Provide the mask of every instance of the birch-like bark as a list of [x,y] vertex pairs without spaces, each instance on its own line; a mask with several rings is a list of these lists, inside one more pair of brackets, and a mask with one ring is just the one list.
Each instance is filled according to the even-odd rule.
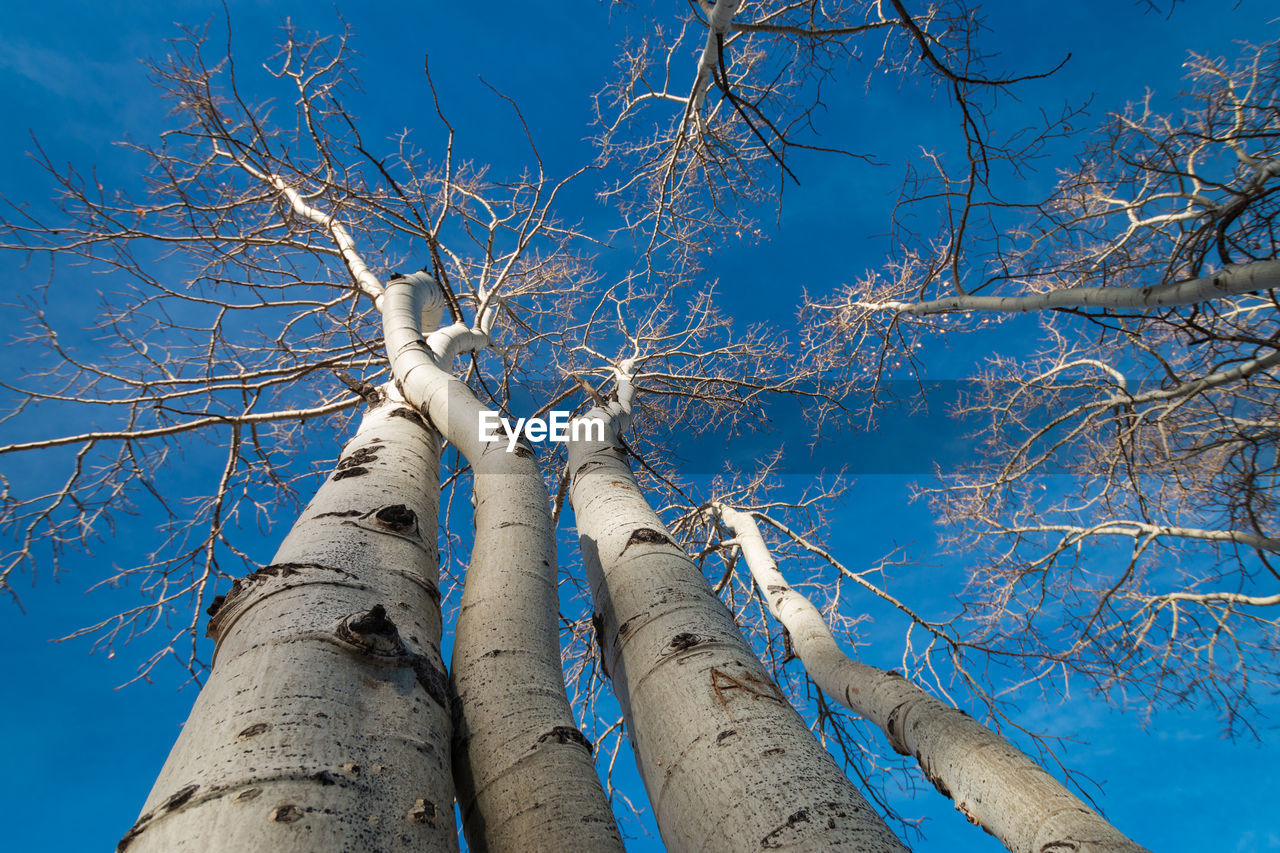
[[441,625],[436,542],[440,447],[437,435],[405,404],[385,397],[370,406],[329,479],[323,484],[282,543],[271,564],[236,582],[229,594],[210,609],[209,635],[218,641],[212,671],[136,822],[116,848],[127,853],[270,850],[280,853],[310,853],[317,850],[456,851],[450,764],[451,720],[440,652]]
[[491,313],[474,330],[458,323],[422,339],[422,329],[438,323],[441,294],[434,280],[423,272],[390,280],[381,299],[388,352],[404,395],[427,416],[472,465],[475,503],[475,539],[456,628],[451,672],[456,696],[455,775],[466,837],[472,851],[621,851],[621,837],[594,767],[591,744],[577,727],[564,688],[558,629],[557,563],[549,497],[532,450],[523,443],[508,453],[505,436],[489,443],[480,439],[480,401],[449,369],[458,352],[486,345]]
[[1005,296],[960,295],[919,302],[883,301],[856,301],[853,306],[873,311],[915,315],[928,315],[968,311],[1018,313],[1063,308],[1091,308],[1144,310],[1156,308],[1182,306],[1238,295],[1262,292],[1280,288],[1280,260],[1268,260],[1240,265],[1234,265],[1206,276],[1143,287],[1111,287],[1083,286],[1032,294]]
[[713,509],[731,532],[772,615],[788,630],[796,654],[815,683],[830,696],[879,726],[899,753],[915,757],[926,777],[972,822],[983,827],[1015,853],[1068,850],[1080,853],[1143,853],[1145,849],[1128,839],[1012,744],[960,710],[933,697],[898,674],[884,671],[852,660],[840,649],[823,617],[813,604],[786,582],[751,515],[719,503]]
[[689,115],[700,116],[717,66],[721,61],[721,47],[730,30],[733,18],[742,0],[719,0],[712,7],[703,6],[703,11],[707,15],[708,31],[704,48],[699,57],[694,80],[688,100]]
[[502,441],[489,444],[479,440],[480,403],[466,385],[450,373],[456,355],[485,347],[498,300],[486,295],[474,330],[459,322],[438,331],[445,297],[434,279],[424,272],[392,277],[385,289],[365,263],[347,229],[336,218],[309,204],[283,180],[236,158],[236,163],[283,194],[295,213],[322,227],[336,244],[355,285],[372,298],[383,317],[385,343],[399,390],[468,460],[473,472],[476,533],[454,640],[451,687],[455,702],[454,773],[467,842],[472,850],[622,850],[621,838],[592,761],[592,745],[576,726],[563,682],[558,631],[557,565],[548,496],[531,449],[524,445],[509,455]]
[[771,679],[698,569],[672,538],[648,504],[614,441],[629,419],[631,386],[625,367],[619,378],[619,401],[586,416],[609,424],[602,442],[580,433],[570,444],[571,497],[595,608],[594,620],[604,670],[612,680],[663,841],[670,851],[741,851],[762,849],[900,851],[905,849],[815,738]]

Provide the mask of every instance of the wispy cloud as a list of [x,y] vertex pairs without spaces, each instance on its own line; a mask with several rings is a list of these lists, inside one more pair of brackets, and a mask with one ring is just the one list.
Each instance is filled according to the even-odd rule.
[[121,88],[118,84],[131,69],[121,63],[105,62],[62,52],[43,46],[0,39],[0,72],[11,72],[54,95],[72,100],[101,103],[120,99]]
[[1259,833],[1255,831],[1246,831],[1239,839],[1234,849],[1238,853],[1252,853],[1259,850],[1275,850],[1280,849],[1280,836],[1273,832],[1267,832],[1265,839],[1261,838]]

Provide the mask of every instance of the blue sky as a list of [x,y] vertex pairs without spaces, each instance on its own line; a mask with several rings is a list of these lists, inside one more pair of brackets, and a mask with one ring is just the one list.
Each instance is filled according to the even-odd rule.
[[[133,821],[195,694],[177,667],[160,667],[151,683],[117,689],[151,651],[146,637],[108,657],[83,641],[49,642],[113,612],[130,590],[86,591],[112,563],[133,560],[128,523],[92,555],[76,558],[57,583],[45,575],[23,593],[24,613],[6,602],[0,622],[7,701],[0,706],[11,739],[2,795],[11,812],[5,846],[50,851],[111,848]],[[604,4],[339,4],[355,33],[367,98],[356,107],[372,138],[386,137],[402,127],[433,127],[421,70],[425,52],[465,156],[481,162],[510,163],[513,128],[479,80],[480,76],[519,102],[553,173],[564,173],[594,156],[588,141],[591,94],[603,86],[624,28]],[[162,54],[177,22],[195,24],[222,13],[210,3],[71,3],[54,1],[8,7],[0,41],[0,84],[7,120],[0,129],[0,193],[11,200],[43,204],[49,185],[22,157],[35,133],[55,161],[98,167],[102,181],[130,182],[129,159],[108,143],[125,137],[150,142],[166,120],[139,59]],[[1150,722],[1079,691],[1060,704],[1023,700],[1019,720],[1030,728],[1073,739],[1061,749],[1064,763],[1104,786],[1098,800],[1114,823],[1153,850],[1280,850],[1270,784],[1277,761],[1274,697],[1261,697],[1260,742],[1223,740],[1213,714],[1192,707],[1160,711]],[[858,79],[829,89],[823,132],[859,150],[877,150],[884,166],[799,157],[800,187],[789,188],[781,224],[764,242],[718,253],[714,265],[727,311],[744,323],[791,316],[800,287],[822,292],[856,277],[879,261],[888,194],[897,184],[904,160],[949,127],[950,117],[910,88],[877,87],[868,97]],[[1272,3],[1244,0],[1231,10],[1207,0],[1186,0],[1168,17],[1131,4],[1090,1],[1067,4],[998,2],[985,5],[1000,68],[1037,69],[1073,53],[1062,75],[1023,89],[1021,109],[1093,97],[1095,118],[1152,86],[1162,95],[1174,94],[1186,49],[1229,54],[1233,38],[1272,39],[1280,32]],[[927,556],[936,531],[924,507],[906,501],[907,475],[863,475],[833,516],[831,549],[850,565],[870,564],[901,543]],[[926,786],[890,796],[907,814],[928,816],[917,851],[1001,849]],[[279,20],[289,14],[306,28],[333,29],[335,13],[328,5],[231,2],[236,49],[246,58],[262,57]],[[964,566],[938,557],[896,579],[895,590],[927,600]],[[928,359],[931,378],[955,378],[988,348],[1017,342],[971,340]],[[6,302],[41,277],[4,258]],[[583,192],[569,196],[570,217],[603,224],[609,216]],[[14,482],[40,477],[40,462],[5,458],[3,472]],[[866,661],[892,667],[898,650],[861,649]],[[25,349],[8,349],[9,367],[21,366]],[[6,424],[0,440],[31,437]]]

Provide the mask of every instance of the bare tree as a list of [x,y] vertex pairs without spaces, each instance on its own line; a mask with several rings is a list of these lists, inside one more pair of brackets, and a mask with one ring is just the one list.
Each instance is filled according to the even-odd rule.
[[707,508],[711,517],[725,528],[730,537],[720,544],[738,548],[772,616],[784,625],[791,643],[809,675],[825,693],[878,725],[897,752],[915,757],[926,777],[970,819],[1000,839],[1011,851],[1026,853],[1059,847],[1084,851],[1142,851],[1012,744],[955,707],[938,700],[896,673],[880,670],[854,660],[840,649],[820,611],[781,574],[752,514],[718,502]]
[[[652,389],[645,410],[687,429],[690,422],[708,423],[733,413],[745,418],[761,395],[785,391],[794,377],[779,369],[777,341],[732,334],[707,306],[706,294],[697,294],[683,310],[669,291],[658,301],[642,297],[643,291],[619,290],[606,294],[576,349],[605,367],[581,366],[582,373],[606,371],[601,388],[586,387],[592,402],[569,436],[565,486],[574,514],[591,608],[591,633],[598,649],[598,673],[613,687],[663,841],[672,849],[734,849],[820,844],[844,849],[898,850],[901,844],[811,733],[752,650],[728,609],[718,600],[702,572],[665,527],[628,464],[626,449],[653,436],[627,435],[637,413],[633,407],[637,381]],[[669,494],[682,495],[681,487],[652,466],[666,468],[659,445],[639,461]],[[616,345],[621,356],[605,356]]]
[[[1274,434],[1277,350],[1274,289],[1280,282],[1275,224],[1279,128],[1277,47],[1247,46],[1236,63],[1193,55],[1181,111],[1165,114],[1149,97],[1111,117],[1050,196],[1006,234],[969,235],[953,225],[928,242],[905,243],[889,268],[809,307],[830,337],[818,358],[843,361],[857,348],[864,375],[882,375],[885,352],[908,352],[937,338],[1023,313],[1039,314],[1043,347],[1032,359],[993,357],[960,413],[971,423],[984,423],[973,464],[926,494],[955,529],[954,546],[985,543],[990,561],[975,569],[969,589],[976,643],[1028,660],[1030,679],[1074,671],[1099,686],[1161,704],[1196,694],[1212,698],[1236,725],[1252,691],[1274,680],[1275,584]],[[940,170],[928,199],[962,196],[969,186]],[[968,210],[998,206],[988,197],[966,201]],[[1042,608],[1046,594],[1066,611]]]
[[[528,172],[502,180],[454,155],[452,128],[438,110],[441,150],[434,163],[402,135],[389,155],[363,137],[346,101],[354,88],[347,42],[288,31],[266,70],[285,98],[265,100],[229,57],[210,62],[204,32],[193,31],[154,72],[179,118],[157,147],[131,146],[147,162],[148,193],[136,198],[40,157],[60,189],[60,215],[44,222],[15,204],[0,227],[0,247],[109,273],[122,291],[105,297],[99,329],[113,344],[86,357],[60,333],[61,270],[31,311],[30,341],[45,348],[42,370],[6,386],[18,396],[15,423],[50,405],[115,425],[7,445],[0,453],[65,453],[66,478],[43,494],[6,482],[2,520],[18,538],[0,580],[93,543],[122,510],[161,513],[155,557],[112,578],[141,584],[144,602],[86,631],[108,645],[158,628],[169,632],[141,675],[169,655],[203,678],[195,637],[206,605],[219,651],[203,697],[125,846],[209,846],[204,821],[255,808],[280,838],[315,821],[331,845],[451,846],[447,741],[468,844],[478,849],[616,849],[622,842],[610,808],[612,763],[629,737],[664,838],[673,849],[735,849],[806,842],[888,851],[902,846],[847,774],[862,775],[854,727],[786,663],[798,640],[766,620],[771,601],[706,532],[708,499],[747,506],[763,480],[732,488],[683,481],[664,450],[690,422],[754,429],[771,394],[798,396],[829,413],[834,400],[806,384],[863,368],[874,378],[945,314],[1044,311],[1049,344],[1028,382],[1008,363],[994,363],[970,409],[993,418],[985,458],[934,495],[945,518],[1007,550],[974,574],[969,596],[982,629],[961,639],[962,620],[934,621],[834,560],[817,607],[830,625],[846,583],[906,615],[906,673],[944,664],[994,714],[999,704],[966,663],[975,654],[1033,659],[1032,679],[1065,668],[1130,689],[1218,691],[1231,710],[1248,698],[1243,679],[1267,673],[1271,622],[1248,614],[1276,602],[1270,575],[1273,330],[1274,47],[1236,68],[1202,60],[1202,107],[1176,121],[1145,107],[1124,117],[1019,229],[991,186],[993,163],[1018,167],[1042,142],[1066,131],[1067,112],[1027,138],[998,140],[986,125],[987,95],[1017,80],[982,74],[977,18],[962,5],[721,3],[692,5],[679,34],[660,33],[623,53],[623,81],[601,95],[601,166],[642,250],[634,272],[600,293],[585,252],[596,245],[553,213],[566,181],[548,177],[530,140]],[[965,144],[962,173],[912,174],[898,211],[936,203],[941,232],[896,231],[903,246],[888,275],[807,305],[808,363],[774,330],[733,328],[688,261],[720,236],[752,234],[757,210],[797,176],[787,152],[819,147],[807,132],[824,81],[871,43],[878,67],[916,76],[946,91]],[[452,581],[426,535],[443,465],[444,540],[467,526],[454,504],[472,498],[474,539],[455,625],[448,699],[439,702],[439,600]],[[279,522],[320,479],[302,435],[339,435],[363,401],[370,407],[359,431],[273,561],[264,566],[236,543],[240,525]],[[537,457],[527,442],[486,439],[476,431],[482,409],[539,415],[561,405],[606,424],[606,435]],[[905,687],[907,700],[946,720],[937,750],[891,733],[937,779],[977,767],[939,757],[971,737],[1000,750],[1004,741]],[[203,497],[175,496],[160,481],[166,463],[206,441],[226,451]],[[263,639],[326,660],[227,699],[273,649]],[[994,808],[1016,850],[1027,835],[1072,836],[1023,802]],[[1134,545],[1117,576],[1074,557],[1079,545],[1119,538]],[[370,678],[396,697],[369,726],[341,698]],[[584,563],[561,568],[554,535],[572,506]],[[304,688],[343,710],[283,726]],[[374,746],[348,756],[335,745],[377,729],[398,740],[393,759]],[[1082,815],[1088,809],[1039,770],[1014,760],[1051,798]],[[1085,485],[1076,493],[1035,491],[1063,465]],[[305,762],[255,764],[260,745],[309,752]],[[1009,786],[954,784],[965,801],[996,800]],[[372,542],[387,559],[329,560]],[[651,105],[667,110],[653,135],[636,129]],[[1089,831],[1128,846],[1088,811]],[[411,762],[412,784],[378,772]],[[796,546],[817,555],[822,546],[778,528]],[[1248,663],[1224,673],[1218,648]],[[306,601],[307,619],[271,609]],[[407,716],[428,709],[430,738]],[[1174,665],[1184,654],[1202,655],[1198,669]],[[209,755],[225,766],[192,776]],[[636,383],[646,409],[633,423]]]
[[[209,824],[223,808],[242,812],[270,777],[346,803],[336,811],[314,798],[266,803],[265,817],[306,847],[314,822],[329,846],[417,845],[424,825],[443,847],[454,845],[447,752],[451,726],[403,705],[386,708],[396,726],[394,757],[328,754],[383,729],[345,698],[360,691],[360,672],[308,665],[288,678],[259,680],[259,694],[245,695],[240,669],[267,654],[259,617],[234,634],[221,627],[229,612],[261,614],[299,596],[276,595],[320,574],[310,590],[327,591],[329,571],[352,578],[365,607],[313,639],[326,654],[336,639],[405,665],[404,704],[425,688],[440,709],[454,707],[461,727],[453,739],[465,827],[475,847],[505,847],[518,838],[540,849],[604,849],[621,844],[583,736],[577,729],[564,691],[557,638],[556,563],[545,489],[531,456],[473,452],[478,533],[455,639],[451,701],[439,668],[416,647],[439,651],[439,596],[432,566],[409,578],[426,597],[360,577],[377,567],[334,564],[368,545],[359,532],[367,525],[435,554],[431,537],[421,543],[417,518],[435,518],[435,462],[415,464],[413,450],[388,445],[397,412],[422,426],[420,411],[457,447],[474,451],[474,425],[449,418],[480,405],[450,369],[458,355],[487,348],[499,312],[534,339],[541,321],[572,304],[576,261],[563,247],[572,234],[549,218],[557,187],[540,174],[504,185],[490,183],[470,167],[454,167],[450,138],[442,165],[428,171],[405,139],[394,157],[378,159],[367,150],[342,100],[349,81],[345,39],[309,38],[289,30],[268,71],[295,97],[296,126],[279,131],[267,108],[245,101],[231,58],[207,65],[202,34],[194,33],[156,74],[187,121],[147,156],[157,177],[147,200],[94,194],[72,175],[60,175],[67,228],[19,218],[6,227],[9,247],[116,266],[138,290],[134,299],[113,302],[106,319],[126,350],[116,362],[81,362],[36,315],[43,340],[63,362],[40,382],[62,379],[80,389],[74,396],[35,390],[32,396],[117,408],[126,427],[8,446],[6,452],[76,446],[76,467],[60,493],[10,500],[9,519],[26,531],[18,566],[42,535],[56,546],[94,534],[86,500],[119,510],[119,496],[137,484],[154,493],[155,442],[214,427],[232,428],[228,466],[195,519],[171,513],[173,528],[205,529],[198,550],[140,568],[160,595],[105,627],[107,643],[132,626],[146,627],[169,615],[178,599],[210,599],[227,551],[253,564],[229,543],[233,520],[250,489],[274,492],[297,476],[255,429],[260,425],[343,409],[378,393],[369,380],[393,376],[413,407],[393,409],[362,433],[332,479],[345,482],[382,467],[432,494],[379,509],[323,492],[311,506],[336,533],[321,540],[306,516],[271,567],[255,568],[219,606],[211,631],[232,662],[219,667],[138,824],[121,844],[211,845]],[[267,737],[285,751],[327,736],[329,750],[313,749],[315,765],[272,769],[256,759],[258,735],[298,712],[298,694],[336,701],[344,711],[331,725],[309,727],[309,739]],[[457,321],[435,334],[421,361],[391,372],[381,349],[399,366],[421,342],[423,316],[406,317],[406,287],[431,281],[430,331],[447,308]],[[392,241],[430,255],[443,285],[423,273],[384,285],[372,268],[393,265]],[[338,404],[301,411],[279,406],[323,369],[342,383]],[[229,779],[187,781],[211,748],[239,758]],[[369,798],[381,787],[365,780],[417,761],[418,752],[429,760],[388,790],[385,809]],[[290,629],[310,639],[345,602],[336,596]],[[172,260],[191,267],[183,286],[170,286],[152,264]],[[107,441],[124,448],[98,476],[94,452]],[[507,530],[521,509],[544,522],[515,537]],[[398,639],[401,605],[426,625]],[[48,525],[66,503],[75,506],[74,526]],[[374,491],[396,495],[410,487],[393,479]],[[243,841],[229,835],[215,842],[233,850]],[[538,302],[551,290],[558,301],[549,311]],[[462,322],[464,301],[474,308],[474,324]],[[537,791],[563,792],[541,803]],[[392,817],[415,828],[397,832]]]
[[994,76],[984,71],[985,59],[973,42],[983,23],[977,11],[958,3],[928,2],[913,12],[901,1],[879,2],[798,0],[784,3],[690,0],[687,12],[674,28],[662,22],[646,23],[644,36],[625,47],[619,59],[617,78],[597,96],[598,143],[602,165],[621,167],[621,174],[601,195],[616,201],[649,257],[658,250],[687,262],[708,249],[720,235],[739,240],[761,235],[755,221],[762,203],[780,203],[786,182],[801,182],[789,158],[804,150],[868,160],[871,155],[823,144],[814,117],[823,110],[822,86],[840,82],[842,73],[865,58],[867,78],[883,73],[941,90],[957,111],[971,159],[970,181],[985,183],[993,160],[1019,161],[1027,155],[1027,143],[1010,146],[993,143],[984,125],[990,93],[1034,77]]
[[[271,563],[240,580],[210,608],[209,634],[219,642],[212,671],[139,817],[117,846],[117,851],[243,849],[265,845],[282,850],[338,849],[357,843],[372,849],[457,850],[450,756],[452,728],[446,673],[440,657],[441,625],[437,555],[431,528],[439,496],[439,439],[390,386],[370,394],[369,410],[332,473],[295,524]],[[387,494],[407,503],[385,503]]]
[[[431,492],[437,482],[383,436],[381,426],[411,422],[429,439],[437,431],[466,458],[476,508],[474,546],[455,628],[448,704],[454,708],[453,770],[467,838],[476,848],[601,849],[619,846],[618,833],[591,762],[592,744],[580,732],[565,696],[561,667],[552,507],[531,449],[476,438],[483,405],[465,381],[499,385],[485,402],[504,408],[506,384],[523,382],[531,347],[543,343],[574,359],[564,347],[580,267],[566,245],[577,236],[550,218],[557,187],[540,175],[504,186],[453,171],[450,142],[442,171],[421,171],[407,141],[393,160],[368,152],[342,102],[346,45],[289,33],[270,70],[296,97],[297,127],[280,132],[266,109],[245,100],[231,59],[208,65],[202,35],[194,33],[167,65],[155,69],[187,121],[160,149],[144,151],[159,176],[148,199],[96,197],[64,175],[64,210],[75,227],[18,220],[7,227],[10,248],[116,264],[141,292],[108,315],[128,350],[116,365],[80,361],[60,346],[52,324],[44,337],[72,382],[96,375],[110,391],[133,371],[132,393],[77,398],[86,405],[117,406],[130,428],[9,446],[7,453],[73,445],[86,457],[103,441],[121,442],[129,454],[157,439],[255,418],[257,397],[233,356],[220,366],[221,345],[241,346],[223,316],[242,309],[261,349],[262,373],[281,375],[282,395],[318,369],[328,369],[356,401],[379,394],[371,380],[391,379],[407,405],[372,421],[340,461],[330,484],[355,481],[396,496],[400,487],[373,474],[398,475]],[[366,593],[357,607],[337,597],[295,627],[324,654],[364,649],[393,663],[399,688],[437,695],[444,681],[418,648],[434,635],[399,616],[400,605],[432,611],[440,599],[430,575],[419,584],[428,601],[414,600],[393,584],[364,589],[379,566],[328,560],[328,551],[360,555],[370,524],[394,547],[419,535],[422,504],[356,505],[322,490],[275,562],[253,570],[215,604],[219,665],[125,846],[238,845],[238,834],[212,840],[212,824],[226,810],[262,819],[292,843],[310,844],[317,825],[326,845],[418,845],[423,831],[449,847],[452,822],[438,813],[450,795],[442,746],[451,726],[436,720],[430,738],[396,737],[394,755],[332,754],[320,747],[302,767],[259,767],[257,738],[297,711],[299,693],[337,702],[360,690],[360,673],[317,666],[244,692],[240,669],[271,653],[257,615],[302,596],[295,587],[323,596],[332,570]],[[756,734],[730,753],[744,760],[776,722],[796,747],[777,753],[774,770],[734,787],[707,761],[688,761],[688,777],[723,801],[773,793],[774,806],[730,834],[699,819],[669,824],[673,833],[700,833],[711,843],[787,839],[798,822],[792,800],[839,824],[838,839],[869,849],[898,849],[898,843],[779,694]],[[181,560],[146,568],[197,601],[227,574],[220,564],[245,487],[224,473],[211,499],[218,508],[204,546],[204,574],[188,579]],[[149,419],[184,392],[153,391],[172,371],[206,376],[206,388],[188,394],[209,407],[240,394],[243,415],[201,412],[156,429]],[[28,542],[18,559],[32,559],[45,515],[93,490],[75,473],[62,493],[14,501],[12,519],[26,526]],[[333,722],[278,741],[281,756],[320,737],[340,753],[348,738],[364,736],[357,703]],[[409,802],[401,779],[374,805],[377,782],[423,748],[433,756],[432,773]],[[264,440],[260,466],[246,466],[233,441],[231,471],[266,491],[292,476]],[[401,242],[425,246],[435,272],[385,276],[374,271],[401,265],[388,247]],[[685,330],[665,334],[656,322],[645,333],[674,347],[717,322],[708,301],[698,299]],[[150,243],[195,269],[182,288],[166,285],[145,251]],[[175,359],[156,355],[153,347],[178,335],[202,311],[212,315],[201,337]],[[451,368],[460,355],[499,348],[496,378],[477,359],[461,378]],[[104,481],[119,494],[151,470],[119,463]],[[736,653],[750,669],[723,667],[729,678],[768,681],[741,638]],[[172,595],[125,616],[144,625],[178,608]],[[191,773],[209,755],[223,755],[229,778]],[[331,335],[351,343],[326,362],[313,355]],[[649,717],[669,714],[662,691],[637,706]],[[654,383],[682,387],[705,377],[657,372]],[[301,304],[292,289],[343,306],[343,318],[331,321],[327,302]],[[528,341],[496,342],[500,316]],[[787,795],[786,778],[812,778],[811,786]],[[413,708],[390,709],[398,724],[411,725]],[[723,608],[714,612],[728,638],[736,631]],[[284,799],[254,801],[274,784]],[[335,536],[315,537],[312,515]],[[447,309],[455,320],[427,336]],[[702,704],[724,688],[708,682]],[[634,291],[620,305],[648,300]],[[289,409],[262,418],[297,418]],[[264,315],[279,308],[278,328]],[[255,820],[237,823],[252,835]]]

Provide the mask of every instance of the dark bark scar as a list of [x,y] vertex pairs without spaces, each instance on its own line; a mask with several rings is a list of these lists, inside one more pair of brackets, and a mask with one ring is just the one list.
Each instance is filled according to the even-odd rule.
[[278,806],[270,813],[269,818],[271,821],[281,823],[291,823],[303,818],[303,811],[297,805],[286,803]]
[[851,811],[856,812],[857,808],[848,803],[826,802],[803,808],[789,816],[786,821],[777,827],[761,839],[760,846],[765,849],[792,848],[807,840],[811,842],[810,846],[819,839],[830,838],[823,830],[836,830],[838,819],[846,819]]
[[706,641],[706,638],[693,633],[683,632],[674,636],[667,646],[674,652],[679,652],[684,651]]
[[388,417],[396,417],[405,419],[425,429],[429,428],[423,417],[415,411],[404,407],[399,407],[388,413]]
[[116,848],[117,853],[122,853],[136,840],[155,818],[173,811],[179,808],[190,800],[200,788],[200,784],[191,784],[180,789],[170,796],[154,810],[141,816],[119,841]]
[[618,632],[619,637],[623,637],[633,629],[638,621],[649,615],[648,610],[632,617],[627,620],[619,627]]
[[726,699],[726,694],[733,690],[742,690],[754,699],[766,699],[786,704],[786,700],[773,682],[759,679],[752,675],[747,674],[740,678],[730,675],[719,669],[712,667],[710,671],[711,684],[718,700],[731,720],[735,719]]
[[577,728],[569,726],[554,726],[551,731],[539,737],[537,742],[542,743],[553,739],[560,744],[574,743],[586,749],[589,754],[593,754],[593,746],[590,740]]
[[762,848],[776,848],[782,846],[777,840],[777,836],[801,823],[808,823],[810,819],[808,809],[802,809],[789,816],[784,824],[778,827],[764,837],[761,842]]
[[674,546],[675,544],[668,535],[656,529],[643,527],[635,530],[631,533],[621,553],[623,553],[634,544],[653,544],[658,545],[665,544]]
[[301,574],[303,570],[318,570],[336,573],[346,578],[355,578],[353,574],[342,569],[315,563],[277,563],[259,569],[242,578],[236,579],[227,594],[215,596],[206,612],[210,618],[206,630],[206,635],[218,641],[222,630],[221,617],[229,604],[244,594],[248,590],[268,578],[287,578]]
[[406,816],[408,820],[415,823],[424,824],[434,828],[438,818],[438,811],[436,805],[431,801],[424,798],[419,798]]
[[416,515],[413,510],[401,504],[397,504],[382,508],[375,513],[375,519],[383,526],[392,531],[401,532],[415,529],[417,522]]
[[[602,671],[606,677],[611,678],[607,663],[604,640],[603,616],[599,613],[593,613],[591,620],[595,642],[599,656],[600,663]],[[619,630],[619,636],[623,635],[621,627]]]

